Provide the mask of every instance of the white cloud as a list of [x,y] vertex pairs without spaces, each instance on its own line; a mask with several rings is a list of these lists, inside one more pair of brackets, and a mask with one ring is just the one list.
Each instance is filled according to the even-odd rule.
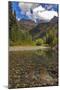
[[39,18],[40,20],[44,20],[48,21],[52,19],[54,16],[58,16],[57,12],[52,10],[48,11],[50,10],[47,10],[41,6],[38,7],[34,9],[33,10],[33,14],[35,18]]
[[33,9],[33,12],[37,12],[45,10],[45,7],[44,9],[41,5]]
[[[57,12],[53,10],[53,9],[49,11],[50,10],[46,10],[43,6],[42,8],[42,5],[30,3],[19,3],[19,7],[23,10],[23,13],[24,11],[29,18],[30,19],[31,19],[36,22],[36,19],[50,21],[54,16],[58,16]],[[53,5],[49,5],[48,9],[50,9],[52,6]],[[30,12],[30,9],[34,10],[33,11],[33,13]]]
[[58,16],[57,12],[55,11],[47,11],[49,10],[42,12],[43,13],[39,12],[38,11],[38,15],[44,19],[47,20],[51,20],[54,16]]
[[39,4],[27,3],[22,2],[24,3],[19,3],[19,7],[25,12],[31,10],[29,9],[34,8],[38,6]]
[[32,15],[30,11],[27,11],[26,14],[29,18],[30,19],[32,19]]
[[32,5],[32,3],[27,3],[29,4],[25,3],[19,3],[19,7],[25,12],[29,10]]
[[19,18],[15,18],[19,21],[22,19]]

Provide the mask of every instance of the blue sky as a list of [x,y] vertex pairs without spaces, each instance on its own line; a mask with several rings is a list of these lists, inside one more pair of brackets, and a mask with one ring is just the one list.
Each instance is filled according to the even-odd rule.
[[30,3],[24,3],[16,2],[12,2],[12,10],[16,12],[16,17],[18,20],[23,19],[30,19],[36,22],[37,19],[42,20],[46,20],[47,21],[51,19],[55,16],[58,16],[58,5],[56,4],[42,4],[38,3],[40,4]]
[[13,2],[12,5],[12,10],[16,12],[16,17],[19,18],[23,18],[28,19],[28,17],[23,11],[23,14],[21,13],[22,11],[20,7],[19,8],[19,3],[17,2]]

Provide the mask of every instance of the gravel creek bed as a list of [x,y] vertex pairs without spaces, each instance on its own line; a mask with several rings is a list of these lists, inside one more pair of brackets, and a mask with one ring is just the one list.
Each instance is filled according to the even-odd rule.
[[9,75],[8,79],[9,77],[9,82],[8,87],[11,88],[21,88],[34,87],[49,86],[57,86],[58,84],[58,57],[57,53],[56,53],[52,51],[46,50],[47,51],[43,50],[39,50],[35,51],[15,51],[17,52],[11,51],[9,53],[9,68],[8,66],[9,70]]

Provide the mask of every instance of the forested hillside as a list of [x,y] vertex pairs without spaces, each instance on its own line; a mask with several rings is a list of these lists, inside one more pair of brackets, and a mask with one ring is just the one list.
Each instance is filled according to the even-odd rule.
[[20,23],[16,20],[16,16],[15,11],[13,14],[12,9],[12,3],[9,3],[9,44],[12,45],[33,45],[32,37],[27,30],[27,27],[30,27],[28,25],[24,26],[24,23],[23,25],[20,21]]

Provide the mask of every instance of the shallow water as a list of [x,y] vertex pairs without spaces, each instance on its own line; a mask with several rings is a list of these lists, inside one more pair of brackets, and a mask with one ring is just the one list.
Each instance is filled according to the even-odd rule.
[[18,88],[22,87],[20,88],[29,87],[33,87],[48,86],[54,86],[58,85],[58,56],[57,52],[50,50],[38,50],[36,51],[21,51],[9,52],[9,88]]

